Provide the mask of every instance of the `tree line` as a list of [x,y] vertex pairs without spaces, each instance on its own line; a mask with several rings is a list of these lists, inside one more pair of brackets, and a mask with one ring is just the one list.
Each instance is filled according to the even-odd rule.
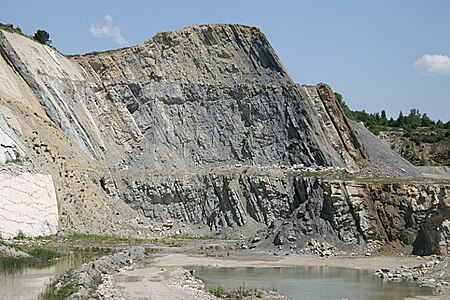
[[392,118],[387,118],[385,109],[380,111],[382,112],[369,113],[364,110],[360,111],[350,109],[345,102],[341,94],[335,92],[336,99],[347,117],[356,121],[363,122],[373,133],[383,129],[387,129],[391,128],[408,131],[414,130],[423,127],[437,129],[450,130],[450,121],[444,122],[440,120],[435,121],[428,116],[427,113],[421,113],[418,109],[414,108],[410,109],[409,115],[404,115],[402,111],[401,111],[396,119]]

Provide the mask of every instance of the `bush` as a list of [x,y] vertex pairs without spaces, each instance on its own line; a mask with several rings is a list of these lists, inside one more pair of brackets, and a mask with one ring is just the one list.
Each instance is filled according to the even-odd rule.
[[4,30],[9,32],[16,33],[23,35],[21,28],[17,26],[15,28],[13,24],[8,23],[6,24],[0,23],[0,29]]
[[224,296],[225,294],[225,292],[223,288],[219,286],[216,288],[210,289],[209,293],[216,297],[220,297],[219,298]]
[[39,29],[39,31],[38,29],[34,35],[34,39],[40,43],[46,45],[51,45],[50,34],[44,30]]

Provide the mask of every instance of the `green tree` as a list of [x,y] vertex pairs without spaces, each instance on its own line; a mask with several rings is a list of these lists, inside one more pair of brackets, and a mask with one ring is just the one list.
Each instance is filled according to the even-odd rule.
[[39,29],[39,31],[38,29],[34,35],[34,39],[40,43],[46,45],[51,45],[50,34],[44,30]]
[[427,113],[424,113],[422,116],[422,122],[421,126],[426,127],[430,127],[435,124],[434,123],[428,116]]
[[388,120],[386,115],[386,111],[384,110],[382,110],[381,113],[380,121],[380,125],[384,126],[388,125]]
[[354,117],[351,110],[349,108],[345,102],[342,95],[340,93],[336,92],[334,94],[336,98],[337,101],[341,107],[344,113],[348,118],[353,119],[354,119]]
[[406,119],[406,123],[412,128],[416,128],[422,125],[422,118],[420,113],[418,109],[414,108],[413,107],[410,111],[410,113]]

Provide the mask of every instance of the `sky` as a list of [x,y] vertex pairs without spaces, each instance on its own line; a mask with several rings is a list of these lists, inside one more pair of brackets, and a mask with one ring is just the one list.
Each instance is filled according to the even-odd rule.
[[0,14],[0,22],[13,24],[20,27],[24,33],[32,34],[38,29],[43,29],[50,33],[53,45],[64,54],[75,54],[121,48],[140,44],[159,32],[179,29],[194,24],[221,23],[243,24],[259,27],[265,34],[295,82],[306,84],[326,83],[343,96],[350,109],[378,112],[384,109],[388,116],[396,118],[400,111],[407,115],[412,107],[436,120],[450,121],[450,1],[444,0],[324,0],[308,1],[226,0],[169,0],[159,1],[115,0],[65,1],[47,0],[33,1],[15,0],[3,2]]

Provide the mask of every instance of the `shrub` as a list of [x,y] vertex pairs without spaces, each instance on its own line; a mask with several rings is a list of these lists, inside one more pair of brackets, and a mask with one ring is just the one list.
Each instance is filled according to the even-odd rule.
[[39,31],[38,29],[34,35],[34,39],[40,43],[46,45],[51,45],[50,34],[44,30],[39,29]]

